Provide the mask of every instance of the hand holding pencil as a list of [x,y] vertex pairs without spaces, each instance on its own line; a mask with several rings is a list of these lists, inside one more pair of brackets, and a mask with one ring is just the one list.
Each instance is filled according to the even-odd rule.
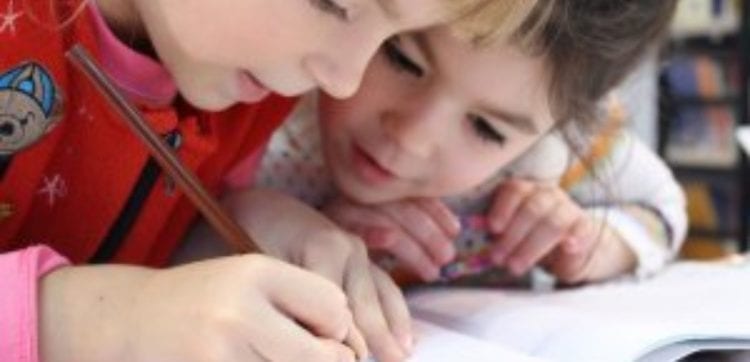
[[[141,307],[146,315],[150,315],[154,304],[174,302],[174,310],[193,302],[181,297],[179,286],[190,280],[190,275],[209,284],[226,284],[226,278],[233,278],[241,264],[252,264],[244,269],[257,271],[246,276],[258,281],[255,289],[252,283],[234,290],[252,289],[253,293],[234,296],[238,302],[254,295],[255,302],[236,306],[243,311],[232,324],[237,324],[237,331],[246,330],[245,337],[255,335],[256,342],[264,339],[268,342],[282,340],[297,341],[296,347],[267,343],[255,347],[238,355],[244,355],[243,361],[256,359],[247,359],[248,354],[255,355],[260,360],[297,361],[302,355],[294,355],[295,351],[304,351],[306,360],[314,359],[317,351],[321,361],[336,360],[349,360],[356,355],[361,359],[367,355],[367,347],[349,312],[345,296],[333,285],[320,284],[323,280],[293,268],[260,256],[228,258],[220,261],[200,263],[162,272],[154,280],[177,278],[175,287],[154,290],[150,302]],[[174,180],[229,246],[237,253],[257,252],[261,249],[245,230],[234,221],[191,171],[182,165],[179,159],[151,128],[134,106],[129,103],[81,46],[75,46],[68,54],[69,58],[89,77],[143,142],[155,159]],[[226,268],[226,274],[213,281],[205,279],[200,270]],[[202,305],[219,307],[218,310],[207,310],[207,317],[226,309],[226,303],[232,298],[210,301]],[[321,346],[306,336],[305,328],[323,341]],[[255,328],[255,332],[247,331],[247,327],[258,323],[268,329],[264,332]],[[202,288],[185,289],[183,294],[198,296],[194,293]],[[289,318],[301,324],[285,326],[284,318]],[[202,297],[197,299],[193,308],[200,309]],[[345,341],[349,348],[342,352],[340,342]],[[209,318],[209,330],[213,323],[221,321]],[[164,295],[164,290],[172,290],[175,295]],[[229,338],[219,343],[230,343],[237,338]],[[273,337],[274,332],[291,335]],[[256,319],[261,316],[268,321],[262,323]],[[202,360],[192,356],[183,360]],[[180,324],[167,323],[167,328]],[[175,335],[160,335],[168,339]],[[291,280],[284,281],[285,275]]]

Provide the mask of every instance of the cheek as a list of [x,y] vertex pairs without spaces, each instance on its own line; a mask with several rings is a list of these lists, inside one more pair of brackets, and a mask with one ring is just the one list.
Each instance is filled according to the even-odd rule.
[[472,157],[459,162],[457,160],[451,164],[443,164],[440,168],[439,172],[431,183],[432,193],[439,196],[454,195],[464,193],[481,184],[495,174],[495,171],[503,167],[484,161],[477,161],[479,158]]
[[507,144],[502,147],[485,144],[477,144],[454,149],[438,163],[439,167],[435,168],[436,172],[430,183],[431,193],[438,196],[455,195],[467,192],[489,180],[512,163],[521,152],[523,147],[516,144]]
[[438,196],[454,195],[466,192],[486,181],[509,163],[508,157],[501,153],[495,152],[462,152],[458,151],[453,153],[447,157],[443,157],[441,161],[436,163],[438,167],[432,168],[435,172],[428,181],[431,194]]
[[332,98],[320,92],[319,113],[318,115],[321,123],[321,127],[327,132],[332,133],[337,133],[346,130],[350,132],[357,132],[361,133],[374,131],[377,127],[380,113],[383,108],[384,100],[372,92],[369,86],[363,85],[357,93],[348,99],[340,100]]
[[356,123],[352,116],[350,100],[341,101],[330,98],[320,92],[321,100],[318,109],[318,115],[321,131],[324,135],[330,135],[343,132],[344,130],[352,127],[356,127]]
[[[270,60],[280,60],[290,56],[290,49],[297,50],[302,43],[311,39],[299,39],[301,34],[310,34],[299,27],[310,27],[310,20],[303,24],[302,20],[309,20],[310,16],[304,7],[308,4],[293,5],[289,10],[283,5],[288,2],[272,2],[253,0],[238,2],[234,0],[192,1],[164,1],[161,11],[163,19],[155,19],[153,26],[161,29],[187,57],[204,62],[231,65],[266,63]],[[288,24],[283,27],[278,24]]]

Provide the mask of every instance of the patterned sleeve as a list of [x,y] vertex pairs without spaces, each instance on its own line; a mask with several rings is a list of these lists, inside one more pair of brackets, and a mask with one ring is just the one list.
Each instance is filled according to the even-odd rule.
[[623,129],[622,123],[625,118],[625,111],[615,102],[610,105],[608,119],[600,133],[593,137],[580,134],[580,139],[571,139],[577,144],[587,146],[580,152],[573,152],[568,142],[559,132],[553,132],[543,138],[520,158],[500,172],[496,177],[465,195],[447,200],[454,211],[461,215],[473,214],[485,211],[497,186],[508,175],[540,181],[557,183],[594,217],[614,229],[635,253],[638,261],[636,275],[642,277],[650,275],[659,270],[676,255],[683,243],[687,229],[686,201],[682,189],[664,162],[634,135]]
[[661,159],[635,136],[627,131],[620,129],[614,132],[605,133],[594,139],[585,161],[571,167],[563,177],[561,183],[580,204],[586,207],[591,214],[614,229],[628,244],[637,256],[638,264],[636,275],[644,277],[655,273],[677,254],[684,240],[687,229],[686,203],[684,194],[671,171]]

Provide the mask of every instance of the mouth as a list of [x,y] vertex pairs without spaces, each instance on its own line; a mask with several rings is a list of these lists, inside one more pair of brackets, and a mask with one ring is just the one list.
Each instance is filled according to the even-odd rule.
[[379,185],[395,180],[397,177],[394,173],[387,169],[365,150],[357,145],[352,145],[352,162],[354,170],[361,179],[370,184]]
[[270,94],[270,90],[248,71],[240,71],[238,77],[238,97],[241,102],[248,103],[256,103],[260,101]]

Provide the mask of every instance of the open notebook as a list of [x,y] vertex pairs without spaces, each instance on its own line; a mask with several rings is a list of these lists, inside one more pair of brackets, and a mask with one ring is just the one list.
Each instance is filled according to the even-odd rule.
[[638,361],[673,361],[699,350],[750,349],[750,263],[722,264],[677,263],[655,278],[642,282],[622,281],[576,289],[543,293],[524,291],[453,289],[424,289],[409,294],[408,300],[416,320],[415,327],[420,337],[412,362],[445,361]]

